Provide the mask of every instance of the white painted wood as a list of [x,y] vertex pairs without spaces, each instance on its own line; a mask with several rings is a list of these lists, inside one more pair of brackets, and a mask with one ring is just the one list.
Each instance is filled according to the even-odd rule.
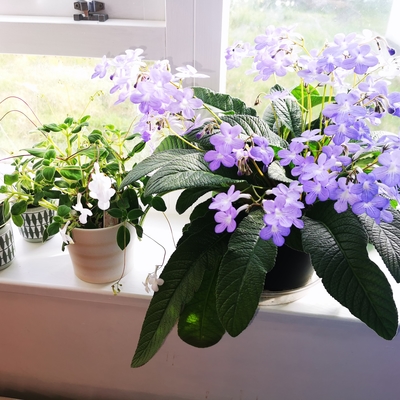
[[[398,370],[400,355],[400,335],[392,341],[385,341],[351,315],[325,292],[321,284],[314,288],[306,297],[290,305],[262,307],[247,330],[236,338],[225,335],[219,343],[211,348],[197,349],[183,343],[174,330],[154,358],[146,365],[138,369],[131,369],[130,364],[150,297],[145,293],[141,282],[162,253],[146,238],[138,244],[134,270],[123,279],[123,293],[113,297],[109,285],[92,285],[81,281],[75,277],[67,254],[61,252],[61,240],[58,236],[42,245],[24,242],[16,235],[17,257],[9,268],[0,272],[0,395],[23,399],[67,398],[85,400],[265,400],[332,400],[343,399],[382,400],[398,398]],[[149,216],[145,225],[146,232],[172,249],[166,221]],[[171,219],[174,230],[179,230],[179,221]],[[399,306],[400,290],[396,285],[395,295]],[[380,263],[376,253],[373,260]]]
[[140,47],[144,49],[146,57],[151,60],[168,58],[174,68],[188,64],[193,65],[201,72],[210,75],[210,79],[186,83],[204,85],[216,90],[224,90],[225,79],[222,49],[226,46],[229,0],[110,0],[106,9],[110,19],[104,22],[86,21],[73,21],[73,0],[21,0],[17,2],[1,1],[0,6],[0,37],[8,39],[0,41],[0,52],[5,53],[99,57],[105,55],[112,57],[123,52],[127,49]]

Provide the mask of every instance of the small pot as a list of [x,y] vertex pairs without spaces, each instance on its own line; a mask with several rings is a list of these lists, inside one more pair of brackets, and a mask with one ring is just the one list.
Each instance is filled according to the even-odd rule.
[[82,280],[91,283],[108,283],[116,281],[131,271],[133,259],[133,245],[135,235],[133,227],[129,224],[126,225],[131,232],[131,241],[125,250],[121,250],[117,243],[117,232],[121,224],[105,228],[89,229],[76,228],[72,230],[72,236],[74,243],[67,246],[73,265],[76,276]]
[[22,215],[24,222],[22,226],[18,228],[21,235],[26,241],[31,242],[43,242],[43,235],[46,228],[52,221],[52,217],[54,216],[54,211],[40,206],[36,207],[28,208]]
[[9,221],[0,228],[0,270],[7,268],[12,262],[15,256],[15,247],[12,226]]

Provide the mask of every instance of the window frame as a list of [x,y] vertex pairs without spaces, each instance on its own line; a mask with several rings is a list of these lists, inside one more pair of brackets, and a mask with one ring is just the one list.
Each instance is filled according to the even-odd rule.
[[[128,0],[115,0],[108,8],[105,0],[105,11],[110,15],[106,22],[90,21],[73,21],[74,8],[72,0],[35,0],[21,0],[17,6],[5,2],[0,5],[0,35],[9,39],[0,44],[0,53],[51,55],[86,57],[113,57],[124,52],[128,48],[143,48],[147,59],[152,60],[168,58],[173,68],[187,64],[193,65],[200,71],[210,76],[203,84],[215,90],[225,90],[225,67],[223,61],[223,49],[227,44],[229,12],[230,0],[141,0],[124,15],[124,8],[133,3]],[[165,6],[164,10],[159,10],[160,5]]]

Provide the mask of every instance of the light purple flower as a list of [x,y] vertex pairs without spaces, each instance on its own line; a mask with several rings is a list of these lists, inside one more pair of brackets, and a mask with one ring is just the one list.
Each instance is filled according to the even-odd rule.
[[215,214],[214,218],[217,223],[215,227],[215,233],[221,233],[226,230],[230,233],[234,231],[235,230],[237,225],[235,219],[237,215],[237,211],[234,207],[230,207],[228,210],[224,211],[220,211]]
[[225,211],[229,210],[232,206],[232,203],[240,198],[241,193],[240,190],[235,191],[235,186],[233,185],[232,184],[227,193],[220,193],[217,195],[212,199],[212,203],[210,204],[209,209],[217,209],[221,211]]

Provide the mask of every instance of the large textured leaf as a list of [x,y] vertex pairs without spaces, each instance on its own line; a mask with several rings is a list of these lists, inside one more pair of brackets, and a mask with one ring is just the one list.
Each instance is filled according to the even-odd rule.
[[266,273],[274,267],[276,255],[276,246],[270,241],[264,241],[259,237],[259,233],[264,224],[262,211],[258,210],[245,217],[233,234],[229,243],[228,250],[223,259],[219,272],[216,291],[217,299],[217,309],[220,321],[228,333],[232,336],[237,336],[247,327],[256,312],[265,280]]
[[184,305],[189,302],[200,286],[206,268],[212,268],[219,263],[218,259],[214,259],[214,249],[220,247],[220,242],[226,240],[223,234],[217,235],[214,231],[215,223],[213,217],[214,212],[210,212],[205,218],[193,222],[194,233],[188,235],[187,239],[180,244],[170,258],[161,275],[165,282],[154,295],[150,303],[142,328],[138,344],[131,366],[136,367],[142,366],[154,356],[177,321]]
[[349,309],[351,313],[361,320],[385,339],[392,339],[396,334],[398,323],[397,311],[391,288],[385,276],[378,266],[368,258],[367,247],[367,235],[359,219],[350,211],[338,214],[333,207],[333,202],[317,203],[304,219],[304,227],[302,234],[304,250],[311,255],[312,262],[315,270],[321,278],[326,289],[336,300]]
[[176,136],[168,136],[157,146],[154,152],[160,152],[173,149],[187,149],[191,147],[183,141],[183,140]]
[[176,190],[192,188],[215,188],[228,187],[233,184],[246,183],[246,180],[234,179],[216,174],[210,171],[208,164],[203,158],[203,154],[199,153],[195,153],[185,157],[181,157],[171,161],[171,163],[156,171],[150,178],[147,183],[145,190],[145,195],[147,196],[158,193],[165,193]]
[[225,241],[220,241],[220,245],[213,250],[213,254],[210,254],[212,262],[211,268],[205,270],[202,282],[200,288],[194,295],[192,299],[184,308],[179,318],[178,329],[178,334],[181,339],[190,345],[201,348],[209,347],[219,342],[222,337],[225,333],[225,330],[218,318],[216,307],[216,298],[215,291],[219,264],[223,256],[227,249],[229,235],[225,235]]
[[[291,136],[296,137],[300,136],[302,132],[302,124],[301,117],[302,115],[300,107],[297,101],[293,98],[288,97],[286,98],[278,99],[272,101],[272,106],[268,107],[265,111],[262,119],[267,123],[270,127],[275,125],[282,126],[286,127],[292,134]],[[285,89],[278,85],[276,85],[271,89],[271,93],[277,92],[281,92]]]
[[274,161],[269,165],[268,170],[268,177],[272,179],[281,182],[290,183],[294,180],[286,176],[286,172],[284,168],[282,167],[278,161]]
[[268,141],[270,145],[275,146],[282,148],[288,148],[288,143],[280,137],[273,132],[263,120],[258,117],[245,115],[231,115],[221,117],[222,120],[229,123],[231,125],[240,125],[245,133],[249,136],[255,135],[265,137]]
[[232,111],[238,114],[256,115],[256,111],[252,108],[247,107],[245,103],[241,100],[237,98],[234,98],[229,95],[225,94],[217,93],[207,88],[201,87],[193,87],[194,95],[205,103],[220,110],[225,112]]
[[389,224],[382,222],[379,225],[375,223],[373,219],[365,215],[359,217],[369,236],[369,240],[375,247],[391,274],[398,283],[400,282],[400,212],[393,210],[393,222]]
[[[126,176],[121,184],[121,188],[122,187],[126,186],[153,172],[170,164],[176,162],[176,160],[182,159],[184,163],[188,160],[190,161],[193,158],[198,160],[203,158],[203,154],[197,150],[193,149],[171,149],[160,152],[154,153],[133,167],[131,171]],[[203,162],[202,168],[206,168],[204,166],[205,162]]]

